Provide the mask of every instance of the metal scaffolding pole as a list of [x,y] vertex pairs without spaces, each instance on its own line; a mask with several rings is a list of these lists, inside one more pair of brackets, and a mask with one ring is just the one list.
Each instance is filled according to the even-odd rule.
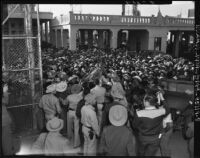
[[43,80],[42,65],[42,60],[41,45],[41,37],[40,26],[39,11],[39,4],[37,4],[37,20],[38,34],[38,54],[39,60],[38,58],[39,62],[40,76],[40,81],[41,79],[40,85],[42,89],[41,93],[43,94]]
[[32,35],[32,21],[31,6],[30,4],[26,4],[25,7],[25,14],[24,21],[25,27],[25,31],[27,38],[26,37],[26,42],[28,57],[28,67],[30,68],[29,72],[29,76],[31,87],[31,98],[33,106],[32,116],[33,120],[33,129],[36,129],[36,121],[34,120],[36,120],[33,110],[34,112],[35,107],[34,104],[35,88],[34,77],[35,77],[34,75],[35,71],[34,69],[35,67],[33,45],[33,39],[28,37],[32,37],[33,33]]

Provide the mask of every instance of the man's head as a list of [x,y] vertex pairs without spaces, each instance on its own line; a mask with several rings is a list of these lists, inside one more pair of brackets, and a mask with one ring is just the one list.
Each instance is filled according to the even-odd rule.
[[144,97],[144,98],[143,102],[145,107],[149,107],[153,106],[157,107],[157,104],[158,100],[156,95],[152,94],[146,94]]

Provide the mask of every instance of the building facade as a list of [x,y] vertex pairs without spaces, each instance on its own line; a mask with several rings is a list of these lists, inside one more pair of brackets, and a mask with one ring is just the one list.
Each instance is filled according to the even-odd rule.
[[99,48],[116,48],[120,47],[125,42],[129,51],[152,50],[156,50],[168,53],[175,57],[178,57],[183,55],[181,46],[184,47],[185,52],[189,53],[191,48],[190,47],[194,41],[194,19],[188,18],[181,18],[165,16],[163,17],[160,10],[156,16],[147,17],[141,16],[100,15],[88,14],[76,14],[70,11],[68,15],[63,15],[55,18],[51,20],[51,43],[57,47],[69,47],[69,49],[74,50],[84,45],[90,47],[98,45]]
[[[18,36],[16,35],[21,35],[25,34],[24,23],[24,19],[25,15],[24,10],[24,5],[22,4],[20,4],[2,27],[2,35],[5,36],[9,36],[13,35]],[[43,39],[46,38],[45,40],[48,39],[48,30],[50,30],[48,23],[53,19],[53,13],[49,12],[39,12],[39,16],[40,22],[41,32]],[[35,9],[35,5],[33,3],[31,6],[32,16],[31,14],[32,20],[32,30],[33,36],[36,36],[37,34],[37,13]],[[4,13],[5,15],[9,15],[14,8],[15,8],[16,4],[6,4],[8,5],[4,5]],[[6,18],[6,16],[3,17]]]

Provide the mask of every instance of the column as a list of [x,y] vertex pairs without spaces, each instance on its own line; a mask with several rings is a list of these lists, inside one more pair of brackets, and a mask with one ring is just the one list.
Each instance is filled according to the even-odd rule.
[[116,47],[117,49],[117,45],[118,31],[120,30],[116,29],[111,29],[112,33],[111,42],[111,48],[115,49]]
[[63,44],[63,29],[61,27],[61,47],[65,46]]
[[48,42],[49,42],[48,39],[48,24],[49,23],[45,22],[45,41]]
[[55,43],[56,49],[58,47],[57,36],[57,29],[55,29]]
[[163,35],[161,41],[161,51],[166,53],[167,43],[167,33],[166,33],[164,34]]
[[77,29],[76,29],[72,27],[70,27],[69,34],[69,49],[72,50],[76,50],[76,37]]
[[154,50],[154,36],[150,30],[149,33],[149,37],[148,46],[148,50]]
[[178,39],[181,39],[182,34],[180,33],[182,32],[177,31],[175,37],[175,57],[179,57],[179,44],[180,40]]

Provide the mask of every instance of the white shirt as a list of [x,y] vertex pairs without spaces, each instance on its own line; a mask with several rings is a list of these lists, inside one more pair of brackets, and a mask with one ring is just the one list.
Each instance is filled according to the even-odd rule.
[[100,131],[98,124],[98,122],[95,110],[93,106],[91,105],[84,105],[81,110],[81,122],[84,126],[88,127],[92,127],[92,128],[95,132],[98,136]]
[[96,97],[97,103],[103,103],[105,98],[106,90],[106,89],[98,85],[96,85],[92,90],[91,88],[91,93],[93,93]]

